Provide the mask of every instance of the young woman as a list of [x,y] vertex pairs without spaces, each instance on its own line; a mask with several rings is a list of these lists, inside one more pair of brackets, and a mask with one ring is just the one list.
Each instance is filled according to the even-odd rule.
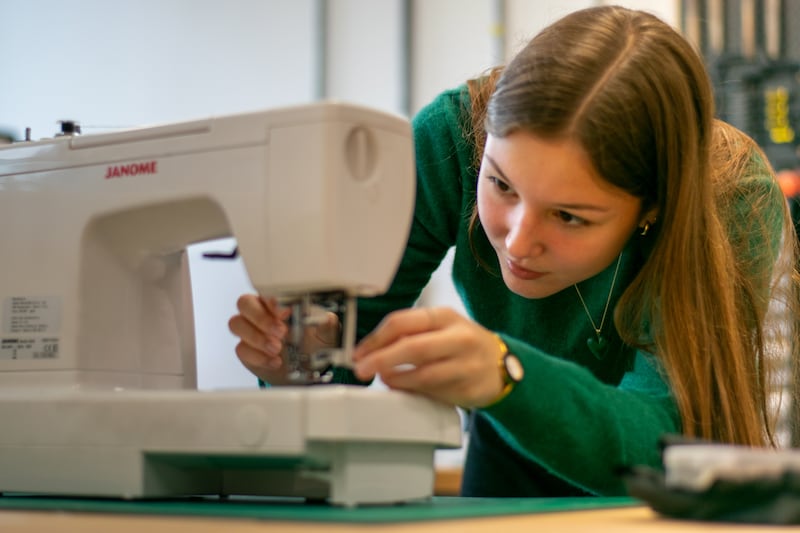
[[[767,161],[749,137],[714,119],[713,94],[701,59],[680,35],[652,15],[617,7],[599,7],[572,13],[539,33],[508,65],[438,97],[414,119],[418,177],[417,206],[407,250],[389,293],[359,302],[355,377],[366,381],[377,374],[391,388],[413,391],[468,409],[473,413],[462,494],[481,496],[550,496],[623,493],[623,484],[615,472],[620,465],[659,464],[659,439],[667,432],[753,446],[773,444],[774,419],[768,398],[776,371],[772,356],[794,349],[795,328],[791,319],[771,320],[774,300],[790,306],[798,300],[793,274],[796,240],[786,203]],[[243,364],[265,381],[279,381],[286,313],[273,302],[246,294],[229,328],[242,339],[236,351]],[[445,308],[411,308],[448,249],[456,246],[452,276],[471,319]]]

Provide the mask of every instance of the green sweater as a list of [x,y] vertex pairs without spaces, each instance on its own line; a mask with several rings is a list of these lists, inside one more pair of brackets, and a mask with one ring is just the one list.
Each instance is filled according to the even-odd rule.
[[[358,338],[371,331],[389,311],[412,306],[448,250],[455,245],[452,279],[469,315],[482,325],[499,333],[524,365],[525,379],[499,404],[473,412],[463,494],[475,496],[548,496],[581,494],[614,495],[625,493],[617,467],[635,465],[659,465],[659,440],[664,434],[681,432],[680,415],[654,357],[623,345],[609,319],[602,333],[611,340],[611,349],[601,361],[587,348],[587,341],[595,332],[573,287],[544,299],[525,299],[508,290],[501,277],[480,266],[471,252],[467,224],[476,198],[477,173],[474,147],[463,133],[469,118],[469,102],[465,86],[442,93],[413,120],[418,176],[416,208],[408,246],[393,284],[387,294],[359,301]],[[626,246],[609,312],[644,262],[646,240],[636,234]],[[615,264],[580,286],[590,313],[598,322],[606,303]],[[498,272],[497,257],[480,229],[473,236],[482,257]]]

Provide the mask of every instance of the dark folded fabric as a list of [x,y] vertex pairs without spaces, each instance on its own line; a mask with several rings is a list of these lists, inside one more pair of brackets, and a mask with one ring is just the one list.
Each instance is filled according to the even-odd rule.
[[788,470],[781,475],[743,481],[717,480],[705,491],[694,491],[666,486],[664,473],[649,467],[635,467],[626,470],[623,475],[630,496],[643,500],[655,511],[666,516],[683,519],[764,524],[800,524],[800,474]]

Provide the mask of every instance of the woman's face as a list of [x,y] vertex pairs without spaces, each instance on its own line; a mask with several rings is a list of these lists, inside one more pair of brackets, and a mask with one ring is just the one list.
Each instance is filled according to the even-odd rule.
[[603,180],[597,173],[580,146],[570,140],[545,141],[527,132],[518,131],[501,138],[488,135],[478,183],[477,201],[480,221],[497,254],[505,283],[511,291],[526,298],[542,298],[556,293],[567,287],[598,274],[614,261],[637,226],[644,221],[641,200]]

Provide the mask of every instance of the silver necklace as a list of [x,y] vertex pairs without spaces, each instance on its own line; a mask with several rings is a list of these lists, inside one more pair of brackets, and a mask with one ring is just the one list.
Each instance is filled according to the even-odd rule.
[[606,318],[617,277],[623,253],[621,252],[618,258],[604,310],[601,319],[599,326],[594,322],[583,297],[577,285],[573,285],[582,304],[586,314],[596,334],[596,338],[591,337],[587,339],[587,345],[590,351],[600,360],[604,359],[608,350],[608,339],[602,335],[602,331]]

